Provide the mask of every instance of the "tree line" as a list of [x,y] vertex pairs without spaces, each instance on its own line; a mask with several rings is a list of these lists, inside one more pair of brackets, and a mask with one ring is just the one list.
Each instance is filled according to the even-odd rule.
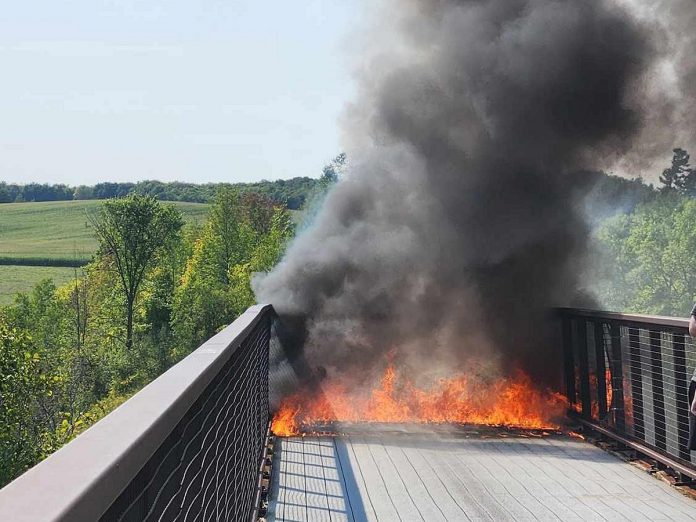
[[[82,200],[99,200],[123,197],[129,194],[136,194],[153,197],[159,200],[169,201],[205,203],[213,201],[219,189],[224,188],[234,189],[241,193],[254,193],[268,198],[277,204],[285,205],[288,209],[298,210],[326,183],[321,179],[327,175],[326,167],[322,178],[298,177],[286,180],[266,181],[251,183],[214,183],[200,184],[177,182],[163,182],[154,180],[142,181],[137,183],[121,182],[105,182],[90,186],[82,185],[75,187],[62,184],[45,184],[31,183],[22,185],[0,182],[0,203]],[[339,159],[346,156],[339,155]]]
[[696,168],[690,166],[689,152],[681,148],[676,148],[670,165],[660,175],[659,184],[620,212],[616,212],[602,220],[595,229],[588,272],[588,288],[598,299],[597,305],[611,310],[682,317],[687,317],[696,299],[696,272],[691,266],[696,255]]

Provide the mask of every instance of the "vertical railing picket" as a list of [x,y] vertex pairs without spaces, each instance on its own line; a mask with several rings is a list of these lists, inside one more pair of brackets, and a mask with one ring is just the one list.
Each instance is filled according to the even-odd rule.
[[612,321],[609,326],[611,342],[611,355],[610,365],[612,388],[612,403],[610,406],[612,414],[613,425],[617,432],[621,433],[625,433],[625,403],[623,385],[623,363],[621,339],[621,328],[618,322]]
[[599,419],[604,420],[607,413],[607,400],[606,377],[606,372],[604,350],[604,327],[603,322],[599,320],[594,320],[594,332],[597,386],[598,400]]
[[571,325],[571,321],[569,316],[563,313],[562,320],[562,338],[564,358],[564,367],[567,399],[572,409],[577,401],[576,395],[575,368],[575,363],[572,350]]
[[645,441],[643,392],[642,379],[642,369],[640,347],[640,337],[638,328],[633,327],[629,327],[629,357],[631,368],[631,390],[634,432],[634,436]]
[[677,419],[677,435],[679,451],[679,456],[686,460],[690,460],[690,452],[687,447],[688,443],[689,423],[688,413],[689,409],[688,398],[688,386],[687,388],[688,376],[686,366],[686,348],[685,335],[680,333],[673,333],[673,348],[674,367],[675,387],[675,403]]
[[583,417],[587,419],[591,419],[591,404],[589,376],[587,336],[587,321],[583,318],[579,318],[576,323],[577,331],[577,338],[580,369],[580,384],[581,390],[582,412]]
[[661,332],[657,330],[649,330],[650,347],[651,379],[653,395],[653,413],[655,433],[655,445],[661,449],[666,450],[666,417],[664,395],[664,382],[662,370],[661,337]]

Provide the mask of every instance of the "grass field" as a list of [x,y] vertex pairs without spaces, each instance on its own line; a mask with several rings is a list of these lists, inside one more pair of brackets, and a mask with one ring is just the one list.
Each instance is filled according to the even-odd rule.
[[0,305],[12,303],[15,293],[29,291],[41,280],[51,278],[56,286],[60,286],[69,281],[74,277],[74,268],[54,267],[12,266],[4,266],[0,265]]
[[[88,224],[87,213],[96,210],[102,201],[72,201],[0,204],[0,304],[5,304],[13,299],[14,293],[28,291],[40,280],[46,278],[53,278],[57,286],[69,280],[73,274],[73,269],[55,266],[15,266],[21,263],[57,264],[78,260],[88,260],[97,249],[97,242]],[[204,223],[210,205],[196,203],[172,203],[181,210],[186,221]]]
[[[69,259],[88,259],[97,248],[97,242],[87,222],[87,212],[96,210],[101,203],[100,201],[62,201],[57,202],[23,203],[0,204],[0,258]],[[174,203],[182,212],[187,221],[204,221],[208,210],[208,204],[188,203]]]

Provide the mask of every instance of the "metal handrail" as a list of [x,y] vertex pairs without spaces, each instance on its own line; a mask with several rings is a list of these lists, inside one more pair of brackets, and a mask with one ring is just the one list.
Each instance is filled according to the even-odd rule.
[[559,308],[557,309],[561,314],[565,314],[596,319],[604,319],[610,321],[617,321],[634,324],[658,326],[688,330],[689,319],[665,316],[658,316],[639,314],[616,312],[595,310],[579,308]]
[[688,449],[689,427],[689,385],[696,362],[696,345],[688,333],[688,319],[568,308],[558,310],[561,319],[567,392],[572,412],[586,425],[631,447],[670,467],[684,476],[696,477],[696,459]]
[[176,427],[260,322],[275,313],[270,305],[257,305],[251,307],[236,320],[100,421],[40,463],[0,490],[0,520],[17,522],[58,520],[63,521],[98,520],[129,485]]

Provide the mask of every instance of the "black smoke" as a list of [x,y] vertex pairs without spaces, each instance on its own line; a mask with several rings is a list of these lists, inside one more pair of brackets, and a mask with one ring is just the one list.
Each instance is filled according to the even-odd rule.
[[368,378],[373,367],[381,368],[387,352],[395,347],[402,364],[421,376],[457,370],[469,357],[482,355],[503,372],[517,366],[550,384],[560,379],[560,347],[554,340],[550,308],[583,301],[578,284],[588,233],[580,201],[589,188],[587,171],[628,152],[646,120],[639,99],[658,48],[647,26],[618,5],[598,0],[404,0],[383,2],[378,21],[365,39],[357,102],[348,108],[345,123],[350,172],[330,193],[312,228],[299,236],[275,271],[254,282],[258,300],[272,303],[281,316],[289,358],[300,367]]

